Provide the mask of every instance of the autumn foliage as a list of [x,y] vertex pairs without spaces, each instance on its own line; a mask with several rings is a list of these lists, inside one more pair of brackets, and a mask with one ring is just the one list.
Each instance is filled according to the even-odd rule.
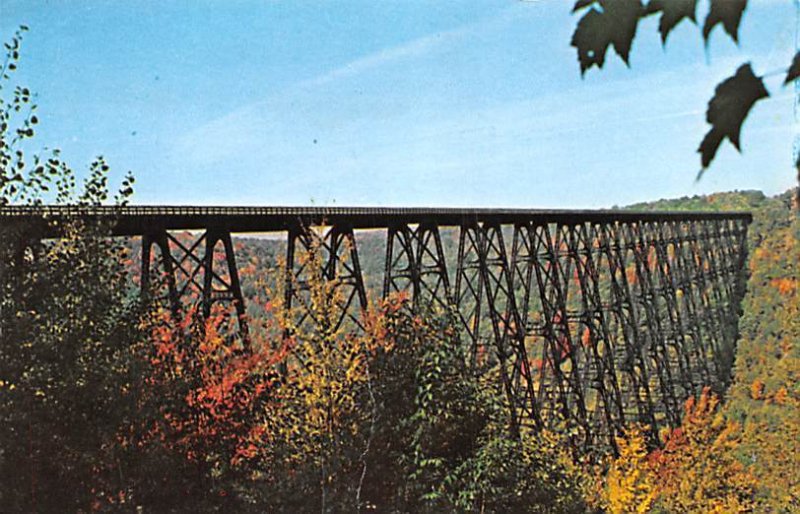
[[[725,421],[716,421],[722,437],[713,448],[731,448],[726,457],[734,456],[745,472],[754,478],[752,510],[756,512],[794,512],[800,509],[800,476],[796,471],[800,466],[800,406],[797,387],[800,376],[796,342],[800,337],[800,296],[796,287],[800,260],[800,224],[796,208],[792,205],[794,192],[788,191],[771,199],[758,192],[720,193],[704,197],[683,198],[633,206],[638,209],[699,210],[749,210],[755,215],[748,232],[749,274],[747,293],[744,300],[731,386],[718,409]],[[706,489],[710,484],[699,484],[695,494],[713,494],[714,488]],[[686,438],[679,432],[670,436],[669,445],[675,445]],[[716,429],[700,430],[700,434],[716,433]],[[699,402],[693,408],[712,404]],[[729,421],[739,428],[734,430],[728,426]],[[706,455],[710,462],[718,462]]]
[[620,455],[612,464],[605,479],[606,485],[605,494],[608,510],[613,513],[650,512],[654,507],[670,512],[693,513],[720,513],[751,512],[755,505],[756,479],[736,457],[741,443],[741,428],[735,423],[725,419],[718,410],[719,399],[705,389],[697,400],[690,398],[686,403],[681,427],[665,432],[661,447],[648,452],[641,428],[631,427],[624,438],[619,439]]
[[605,478],[606,486],[605,494],[608,510],[613,514],[649,512],[658,494],[656,487],[654,475],[651,470],[648,460],[648,454],[643,431],[640,427],[634,425],[626,432],[626,437],[617,439],[619,455],[609,470]]
[[[116,354],[113,395],[107,395],[104,405],[117,415],[108,417],[101,436],[101,452],[84,454],[85,473],[69,487],[83,491],[77,504],[86,510],[117,510],[133,505],[164,511],[359,511],[584,512],[595,507],[614,512],[720,512],[757,511],[767,505],[791,505],[793,476],[779,471],[791,468],[793,423],[789,417],[779,430],[768,424],[764,408],[780,414],[796,408],[792,377],[791,319],[779,315],[783,310],[767,309],[773,317],[757,316],[771,354],[757,353],[746,337],[740,350],[732,401],[724,406],[708,392],[688,402],[681,427],[662,433],[660,448],[647,446],[644,428],[634,426],[618,441],[619,457],[588,470],[565,450],[563,434],[527,431],[512,437],[497,370],[470,368],[462,357],[467,354],[449,312],[430,309],[413,314],[406,296],[391,297],[353,319],[341,316],[341,287],[318,271],[306,276],[305,303],[286,310],[283,291],[267,288],[250,303],[250,339],[241,338],[234,308],[221,302],[205,320],[191,304],[178,316],[156,300],[125,336],[126,352]],[[795,309],[791,265],[764,246],[753,254],[759,267],[753,268],[758,294],[786,300],[781,309]],[[743,421],[732,408],[744,400],[756,406]],[[795,248],[785,234],[776,230],[767,242],[778,241],[789,252]],[[323,268],[319,255],[302,256],[310,271]],[[88,406],[75,402],[62,404],[80,413]],[[745,314],[745,334],[754,333],[749,324],[755,315]],[[24,488],[31,486],[31,474],[17,477]],[[48,476],[37,473],[36,492]],[[774,270],[762,277],[761,272],[768,264]],[[80,358],[92,355],[90,344]],[[99,319],[93,310],[85,319]],[[279,280],[262,280],[274,287]],[[18,504],[31,500],[28,492]],[[36,397],[36,388],[25,392]]]

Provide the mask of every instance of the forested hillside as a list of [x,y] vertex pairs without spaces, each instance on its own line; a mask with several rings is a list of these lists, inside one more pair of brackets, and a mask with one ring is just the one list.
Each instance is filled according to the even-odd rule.
[[796,512],[800,507],[800,359],[798,345],[800,341],[800,221],[797,210],[792,209],[792,191],[773,197],[765,197],[762,193],[749,191],[661,201],[630,206],[639,210],[673,209],[682,210],[748,210],[753,212],[754,219],[749,232],[749,282],[739,326],[740,332],[734,371],[734,380],[724,401],[721,413],[742,426],[742,440],[736,451],[743,464],[751,467],[757,481],[758,498],[775,511]]

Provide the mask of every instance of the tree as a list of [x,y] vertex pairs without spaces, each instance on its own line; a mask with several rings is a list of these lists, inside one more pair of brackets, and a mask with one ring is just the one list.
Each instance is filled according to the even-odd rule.
[[275,365],[284,358],[285,352],[260,344],[242,350],[239,334],[225,309],[216,304],[207,320],[193,307],[175,317],[170,309],[156,305],[142,320],[143,334],[133,344],[138,373],[131,387],[136,400],[134,414],[119,428],[117,444],[122,461],[126,466],[126,477],[123,487],[128,500],[149,510],[174,512],[187,510],[204,512],[231,509],[241,512],[252,506],[253,483],[250,459],[256,456],[258,444],[267,436],[262,429],[265,415],[274,401],[279,377]]
[[605,479],[604,499],[611,513],[649,512],[653,509],[659,512],[706,513],[751,512],[755,506],[754,499],[757,481],[737,458],[742,436],[739,425],[726,419],[717,411],[719,401],[706,387],[697,400],[689,398],[685,405],[685,415],[679,428],[667,430],[664,434],[662,446],[648,453],[646,448],[642,430],[633,426],[618,440],[619,456],[613,460]]
[[[108,225],[77,219],[64,220],[49,228],[60,231],[57,239],[42,241],[31,228],[9,223],[0,227],[0,425],[0,501],[7,512],[57,511],[87,509],[98,499],[99,484],[117,482],[121,472],[114,445],[118,425],[133,411],[129,395],[131,355],[127,347],[137,329],[137,303],[130,300],[127,279],[122,264],[126,249],[108,238]],[[0,206],[15,204],[34,205],[49,201],[90,206],[108,201],[108,166],[101,156],[92,163],[87,177],[79,189],[74,171],[60,159],[58,151],[32,157],[26,152],[38,122],[33,94],[26,87],[13,83],[25,27],[21,27],[6,46],[6,54],[0,75]],[[123,204],[132,191],[129,176],[115,199]]]
[[800,394],[800,358],[798,343],[800,336],[800,217],[792,212],[789,195],[785,194],[754,207],[754,228],[751,232],[748,292],[743,304],[744,312],[739,324],[740,334],[736,358],[735,379],[727,396],[725,414],[744,426],[740,454],[758,480],[759,508],[764,511],[793,512],[800,509],[800,476],[793,471],[800,468]]
[[614,461],[605,478],[606,484],[604,494],[609,510],[612,514],[635,513],[649,512],[657,496],[657,492],[654,479],[647,463],[647,450],[644,431],[639,427],[633,426],[626,431],[625,438],[618,438],[617,443],[619,450],[619,455]]
[[[659,29],[662,42],[665,47],[670,33],[680,23],[685,19],[697,24],[697,0],[648,0],[645,6],[642,0],[577,0],[572,13],[583,12],[570,43],[576,48],[582,75],[593,67],[602,68],[610,46],[627,65],[631,48],[637,32],[639,22],[646,17],[660,14]],[[740,151],[740,129],[752,108],[758,101],[768,97],[769,93],[764,85],[762,76],[756,76],[749,62],[741,65],[735,74],[717,85],[714,95],[708,105],[706,118],[711,127],[697,149],[701,156],[701,169],[698,175],[698,180],[713,160],[722,141],[726,138]],[[711,0],[702,29],[703,38],[708,41],[715,27],[721,24],[726,33],[737,43],[740,23],[748,4],[748,0]],[[800,53],[797,53],[785,71],[784,86],[800,77]],[[800,159],[797,164],[800,181]]]
[[662,449],[654,451],[649,457],[659,492],[659,504],[671,512],[713,512],[717,513],[752,512],[757,481],[737,458],[737,452],[741,443],[741,427],[736,423],[725,419],[718,411],[719,400],[706,387],[697,401],[691,397],[685,404],[685,413],[681,427],[670,431],[665,436]]

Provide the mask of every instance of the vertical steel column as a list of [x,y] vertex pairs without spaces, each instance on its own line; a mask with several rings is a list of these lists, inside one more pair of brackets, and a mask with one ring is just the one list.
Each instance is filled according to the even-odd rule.
[[[737,308],[734,304],[735,292],[736,287],[732,256],[730,255],[731,243],[725,220],[715,220],[711,225],[712,235],[715,242],[711,247],[715,257],[716,265],[716,271],[719,282],[722,287],[721,292],[724,294],[726,311],[725,312],[726,325],[729,331],[731,327],[736,324],[737,314]],[[728,332],[728,343],[732,345],[735,340],[735,334],[731,334]]]
[[704,279],[710,293],[711,299],[709,307],[712,311],[715,320],[717,337],[717,345],[714,349],[714,356],[717,373],[717,378],[720,384],[725,384],[729,381],[730,363],[725,360],[731,344],[729,310],[725,296],[727,287],[725,279],[720,272],[715,247],[718,242],[714,240],[713,233],[714,220],[700,222],[701,231],[700,244],[704,261],[703,265]]
[[679,305],[682,309],[685,328],[691,341],[690,352],[694,360],[693,373],[694,381],[701,386],[711,385],[713,378],[712,366],[708,359],[708,353],[706,349],[705,336],[703,332],[696,302],[698,295],[693,274],[694,267],[693,254],[691,249],[690,232],[686,222],[682,221],[675,221],[670,223],[671,235],[675,250],[675,265],[672,269],[677,287],[676,293]]
[[[493,331],[495,351],[510,407],[512,430],[518,430],[520,409],[523,413],[528,403],[524,397],[518,400],[514,376],[527,366],[528,360],[524,344],[524,330],[516,305],[511,272],[506,254],[501,224],[484,222],[481,226],[483,245],[479,257],[480,269],[485,287],[489,313]],[[513,367],[509,370],[508,363],[511,359]]]
[[747,278],[749,271],[746,267],[748,251],[747,239],[748,235],[748,224],[743,220],[736,220],[731,222],[734,226],[736,254],[737,259],[736,263],[737,273],[736,277],[737,291],[737,303],[740,304],[746,293]]
[[383,290],[383,298],[388,297],[391,293],[411,291],[412,301],[418,296],[419,280],[418,275],[419,271],[416,265],[417,261],[414,252],[414,246],[412,242],[411,230],[407,224],[392,224],[388,227]]
[[470,363],[472,367],[479,365],[485,351],[481,341],[480,327],[481,315],[481,305],[483,301],[484,275],[481,271],[481,255],[483,255],[483,232],[476,221],[462,224],[459,231],[459,245],[457,263],[455,293],[455,303],[463,326],[472,346],[470,353]]
[[384,298],[392,292],[411,291],[413,308],[418,311],[421,302],[434,302],[447,309],[453,305],[448,274],[438,226],[433,223],[422,223],[415,230],[405,224],[393,224],[388,228],[383,294]]
[[674,283],[676,278],[672,263],[675,257],[669,255],[669,243],[673,243],[673,251],[675,251],[674,240],[666,236],[667,222],[657,222],[652,228],[654,235],[653,245],[655,249],[656,265],[659,286],[657,290],[658,294],[663,301],[667,316],[669,331],[665,334],[666,344],[674,350],[677,363],[677,377],[680,381],[679,385],[683,390],[682,401],[698,392],[697,385],[693,382],[690,349],[686,346],[684,328],[677,302],[677,295]]
[[[357,299],[359,311],[367,308],[367,298],[353,230],[349,225],[333,226],[321,236],[314,230],[299,222],[289,227],[287,234],[287,251],[286,274],[284,278],[284,305],[287,315],[291,312],[293,301],[297,300],[300,304],[301,310],[297,326],[303,325],[307,320],[316,323],[307,296],[310,290],[307,275],[319,274],[319,278],[333,285],[331,293],[343,292],[344,296],[337,303],[333,330],[338,330],[348,317],[356,326],[361,327],[359,316],[351,312],[354,301]],[[297,249],[298,241],[303,258],[298,261]],[[316,260],[322,269],[312,269],[311,265]]]
[[569,419],[569,405],[568,390],[561,372],[561,352],[558,345],[561,313],[558,313],[558,303],[555,299],[555,290],[557,258],[550,247],[552,239],[547,225],[533,226],[529,232],[531,253],[534,257],[532,261],[541,311],[541,333],[544,340],[536,383],[536,399],[543,421],[551,421],[560,415],[565,419]]
[[701,314],[699,322],[705,336],[703,340],[703,348],[712,376],[709,385],[716,386],[722,378],[718,360],[722,345],[722,323],[714,306],[712,295],[713,285],[709,282],[710,268],[705,249],[705,235],[703,231],[698,229],[699,222],[689,224],[689,237],[691,256],[694,291],[696,301],[700,306],[699,310]]
[[[589,426],[583,388],[580,375],[580,366],[569,327],[569,314],[566,302],[568,279],[570,273],[567,243],[563,239],[563,231],[569,231],[568,227],[556,225],[554,235],[546,225],[536,231],[537,239],[534,248],[543,253],[543,263],[538,258],[535,263],[535,270],[544,316],[544,334],[547,341],[542,371],[542,378],[548,369],[552,374],[552,382],[541,381],[536,399],[542,407],[558,408],[562,417],[575,432],[571,437],[574,448],[584,448],[590,444],[591,431]],[[567,270],[562,269],[562,256],[566,262]],[[557,415],[552,411],[549,415]]]
[[513,228],[512,251],[510,267],[511,271],[512,290],[514,291],[516,304],[519,310],[521,326],[527,331],[527,323],[531,289],[533,285],[533,267],[536,256],[533,250],[533,229],[531,225],[523,223],[516,223]]
[[[323,251],[320,247],[319,239],[313,231],[299,220],[287,229],[287,245],[286,264],[284,284],[284,315],[288,319],[295,315],[294,306],[295,299],[299,305],[298,319],[293,320],[292,326],[300,328],[308,321],[313,326],[315,322],[311,312],[310,288],[306,275],[317,275],[320,280],[326,272],[327,256],[317,254]],[[312,269],[313,258],[321,267],[318,269]],[[290,336],[292,331],[288,329],[285,336]]]
[[166,230],[148,232],[142,235],[140,283],[142,297],[148,298],[150,293],[151,279],[150,275],[152,262],[152,250],[153,244],[159,248],[161,255],[161,262],[168,289],[168,300],[173,316],[177,317],[180,311],[180,300],[176,285],[175,273],[173,265],[173,257],[170,248]]
[[519,314],[519,321],[520,343],[526,357],[519,362],[519,366],[515,368],[515,388],[523,391],[524,396],[521,400],[521,405],[528,410],[527,416],[536,428],[541,428],[543,424],[539,406],[537,403],[534,372],[532,368],[525,339],[529,331],[528,322],[529,308],[531,293],[534,286],[533,277],[534,262],[538,257],[534,249],[534,228],[531,224],[519,223],[514,225],[510,267],[511,289],[515,297],[515,301]]
[[295,286],[294,280],[295,276],[294,272],[295,260],[296,241],[299,236],[300,230],[299,225],[293,224],[286,230],[286,254],[283,273],[283,307],[285,315],[291,312],[294,294]]
[[[617,343],[615,335],[609,329],[600,291],[600,283],[601,279],[595,259],[601,260],[601,241],[594,230],[590,231],[585,222],[575,227],[571,237],[574,241],[576,270],[579,285],[583,312],[582,317],[584,328],[588,332],[594,376],[590,378],[591,382],[585,387],[595,387],[602,402],[602,410],[606,438],[610,447],[616,449],[615,436],[624,433],[625,417],[619,383],[614,360]],[[597,405],[593,409],[598,412]]]
[[417,261],[419,286],[418,291],[430,296],[430,300],[434,301],[444,308],[449,308],[453,306],[450,284],[439,228],[435,223],[422,223],[417,229]]
[[[344,303],[340,305],[344,316],[348,316],[361,328],[360,315],[368,307],[366,289],[363,278],[353,227],[349,225],[336,225],[331,232],[330,271],[329,275],[331,280],[339,280],[341,285],[351,288]],[[358,302],[358,315],[354,316],[350,311],[350,306],[356,298]],[[346,260],[343,255],[349,256]]]
[[[230,232],[226,229],[210,228],[206,231],[205,240],[205,253],[203,259],[204,272],[203,293],[203,314],[206,319],[210,316],[212,304],[221,301],[231,301],[236,311],[238,320],[240,333],[245,341],[249,339],[244,300],[241,289]],[[222,242],[228,274],[228,281],[214,271],[214,250],[218,242]],[[215,283],[219,285],[218,289],[214,287]]]

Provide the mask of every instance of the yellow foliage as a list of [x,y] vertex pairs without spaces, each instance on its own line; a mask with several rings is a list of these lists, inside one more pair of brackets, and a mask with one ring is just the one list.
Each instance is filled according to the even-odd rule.
[[752,510],[756,481],[737,459],[735,453],[741,442],[741,432],[738,424],[725,420],[717,411],[718,399],[706,389],[696,402],[693,397],[687,401],[682,426],[670,432],[665,441],[663,450],[658,450],[651,455],[651,464],[659,491],[659,503],[670,512],[701,513],[725,513],[748,512]]
[[290,351],[279,401],[270,406],[276,411],[267,413],[268,432],[295,450],[287,457],[296,463],[310,459],[322,463],[329,459],[335,459],[340,438],[347,434],[354,435],[360,425],[356,420],[370,413],[360,412],[358,395],[369,380],[368,358],[378,344],[387,343],[388,330],[381,316],[365,313],[362,319],[364,330],[359,329],[344,316],[345,301],[338,277],[325,276],[326,263],[323,258],[323,253],[316,242],[310,250],[296,256],[305,271],[303,285],[292,284],[296,291],[302,290],[305,304],[286,309],[281,300],[286,292],[280,290],[270,295],[274,300],[272,308],[281,329],[287,338]]
[[613,463],[606,477],[605,498],[609,511],[613,514],[636,513],[645,513],[649,511],[655,501],[657,493],[652,474],[647,463],[647,451],[645,442],[644,431],[639,426],[632,426],[626,433],[625,438],[616,438],[619,449],[619,456]]
[[729,418],[741,420],[743,427],[742,443],[738,453],[751,468],[758,481],[756,512],[795,512],[800,510],[800,431],[800,360],[796,345],[800,338],[800,236],[800,218],[783,204],[780,211],[766,215],[762,213],[760,222],[768,224],[769,229],[757,234],[750,260],[751,276],[748,282],[748,291],[743,303],[744,313],[739,325],[741,337],[737,344],[735,380],[728,394],[725,410]]
[[643,428],[633,426],[624,437],[617,440],[620,455],[613,461],[605,478],[604,501],[609,513],[647,513],[656,506],[669,512],[684,513],[725,513],[750,512],[754,508],[755,480],[734,455],[741,443],[741,432],[738,425],[723,418],[717,411],[718,399],[706,389],[696,402],[693,397],[687,401],[682,427],[664,433],[663,448],[647,453]]

